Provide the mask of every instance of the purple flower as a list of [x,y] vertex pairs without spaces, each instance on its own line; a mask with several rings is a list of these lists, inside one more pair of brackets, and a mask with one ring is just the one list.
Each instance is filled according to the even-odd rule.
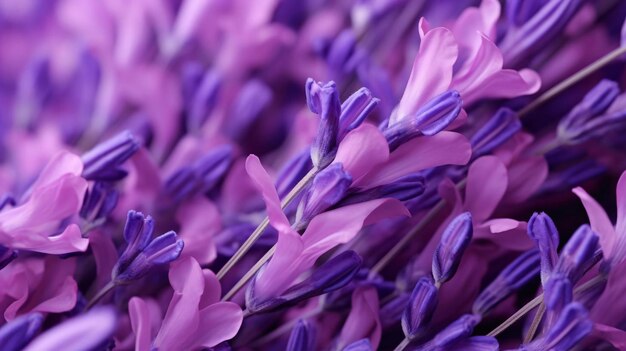
[[473,230],[472,217],[469,212],[465,212],[455,218],[448,226],[441,237],[441,241],[436,249],[433,257],[432,270],[435,282],[439,285],[448,280],[455,274],[464,251],[467,247],[472,237]]

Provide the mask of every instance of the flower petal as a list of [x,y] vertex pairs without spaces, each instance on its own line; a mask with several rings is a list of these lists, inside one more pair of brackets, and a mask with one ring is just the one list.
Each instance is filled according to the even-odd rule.
[[583,189],[581,187],[577,187],[572,190],[580,199],[588,215],[591,227],[599,236],[600,245],[606,258],[610,258],[616,239],[616,235],[612,224],[603,208]]
[[385,162],[389,157],[389,149],[387,141],[381,132],[373,125],[365,123],[347,134],[340,144],[334,162],[342,164],[345,171],[351,175],[354,181],[357,181],[371,171]]
[[[486,220],[491,216],[501,200],[507,188],[508,181],[507,170],[503,163],[496,156],[484,156],[473,162],[469,169],[467,179],[467,186],[465,194],[465,208],[471,212],[476,223],[480,223]],[[488,184],[487,188],[484,184]]]

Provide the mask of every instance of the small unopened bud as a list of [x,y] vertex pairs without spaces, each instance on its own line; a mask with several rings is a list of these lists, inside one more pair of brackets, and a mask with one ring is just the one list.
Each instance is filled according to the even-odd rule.
[[330,164],[334,160],[338,145],[339,120],[341,109],[338,92],[334,82],[330,82],[323,85],[308,78],[306,85],[306,93],[308,108],[314,113],[320,115],[320,122],[317,135],[311,148],[311,158],[315,167],[322,169]]
[[490,119],[471,137],[470,142],[472,146],[472,158],[477,158],[489,153],[507,141],[521,129],[521,123],[516,113],[507,108],[500,108],[491,119]]
[[576,283],[581,278],[589,264],[592,262],[598,247],[598,237],[588,225],[582,225],[571,237],[563,248],[553,272],[563,274],[569,278],[572,283]]
[[523,351],[543,351],[547,350],[562,351],[570,350],[575,346],[590,333],[593,327],[593,322],[588,318],[588,314],[585,308],[581,304],[573,302],[567,305],[562,312],[558,319],[543,337],[523,347]]
[[548,215],[542,212],[543,213],[534,213],[528,223],[527,230],[529,235],[533,241],[535,241],[541,255],[541,278],[543,285],[547,281],[548,277],[553,270],[558,259],[557,249],[559,244],[559,234],[553,221]]
[[418,281],[413,290],[407,307],[404,312],[402,319],[402,328],[405,335],[410,341],[420,336],[425,331],[427,326],[431,319],[437,305],[437,300],[438,290],[429,277],[423,277]]
[[352,182],[352,178],[348,173],[343,170],[343,166],[339,163],[333,163],[318,173],[313,180],[312,183],[304,194],[300,203],[299,210],[299,218],[298,222],[305,224],[309,222],[312,218],[338,203],[345,195]]
[[41,327],[44,318],[42,314],[38,313],[30,313],[16,318],[3,325],[0,329],[0,343],[3,351],[18,351],[23,349],[32,339]]
[[135,153],[140,147],[139,143],[130,132],[125,131],[105,141],[100,143],[87,152],[82,157],[84,167],[82,175],[85,179],[92,180],[104,180],[113,181],[118,180],[126,176],[126,172],[119,167]]
[[471,240],[473,232],[472,218],[470,212],[465,212],[454,218],[444,231],[439,244],[433,256],[432,271],[436,284],[440,284],[450,279],[455,274],[464,252]]
[[301,320],[296,323],[290,335],[286,349],[288,351],[313,351],[315,348],[315,336],[314,327],[310,324],[303,320]]

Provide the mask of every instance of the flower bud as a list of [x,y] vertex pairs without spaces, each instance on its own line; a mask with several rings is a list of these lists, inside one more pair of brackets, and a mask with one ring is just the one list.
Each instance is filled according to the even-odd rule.
[[308,79],[306,85],[306,90],[307,104],[312,113],[320,115],[320,122],[317,135],[311,147],[311,158],[315,167],[322,169],[330,164],[334,160],[338,145],[339,120],[341,109],[338,92],[335,83],[331,82],[324,84]]
[[588,314],[584,307],[578,303],[570,303],[565,308],[555,323],[544,336],[523,347],[522,350],[527,351],[543,351],[547,350],[560,351],[565,351],[570,350],[575,346],[590,333],[593,327],[593,322],[588,318]]
[[135,153],[139,149],[140,144],[130,132],[124,131],[109,139],[98,144],[82,156],[84,167],[82,175],[85,179],[92,180],[102,180],[113,181],[121,179],[126,176],[126,172],[119,167]]
[[314,329],[312,325],[303,320],[299,320],[293,329],[290,335],[286,349],[288,351],[313,351],[315,348],[315,336]]
[[436,249],[433,257],[432,270],[436,284],[440,284],[450,279],[455,274],[463,254],[471,240],[473,232],[472,218],[470,212],[465,212],[454,218],[444,231],[441,241]]
[[530,237],[536,244],[539,249],[541,257],[541,278],[543,285],[547,280],[549,275],[554,268],[558,259],[557,249],[559,244],[559,234],[553,221],[548,215],[542,212],[543,213],[534,213],[528,223],[527,230]]
[[409,340],[413,340],[420,336],[425,330],[431,319],[437,305],[437,300],[438,290],[429,277],[423,277],[418,281],[413,290],[409,303],[402,317],[402,328],[405,335]]
[[563,274],[569,278],[572,283],[576,283],[582,276],[591,263],[594,262],[594,258],[598,245],[598,237],[591,229],[588,225],[582,225],[572,236],[562,249],[558,260],[554,270],[555,273]]
[[521,129],[521,124],[516,113],[507,108],[501,108],[471,137],[470,142],[472,146],[472,157],[474,159],[489,153],[507,141]]
[[352,182],[352,178],[348,173],[343,170],[343,166],[339,163],[333,163],[318,173],[304,194],[300,203],[299,210],[299,214],[297,222],[306,225],[311,219],[339,202],[345,195]]
[[18,351],[23,349],[31,340],[40,329],[44,318],[42,314],[38,313],[32,313],[20,316],[5,324],[0,329],[0,343],[3,351]]

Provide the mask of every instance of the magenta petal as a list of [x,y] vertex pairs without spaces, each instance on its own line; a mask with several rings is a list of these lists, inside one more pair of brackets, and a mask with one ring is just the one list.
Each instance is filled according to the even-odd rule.
[[89,244],[93,254],[96,264],[96,287],[101,288],[111,280],[111,274],[118,258],[117,250],[110,236],[98,230],[96,230],[90,234]]
[[370,340],[373,349],[377,349],[381,336],[381,323],[379,317],[379,303],[377,291],[374,287],[368,286],[356,288],[352,296],[352,306],[351,311],[341,331],[339,338],[339,345],[344,346],[361,339],[366,338]]
[[[465,206],[467,210],[471,212],[476,223],[480,223],[488,219],[497,207],[507,188],[508,183],[507,170],[503,163],[496,156],[484,156],[473,162],[469,169],[467,179],[467,188],[465,194]],[[484,184],[488,184],[487,188]]]
[[199,306],[201,309],[212,304],[219,302],[221,297],[221,287],[220,283],[215,274],[211,271],[207,269],[203,269],[204,283],[204,291],[202,296],[200,302]]
[[509,179],[507,191],[503,201],[507,203],[520,203],[531,197],[541,187],[548,175],[548,166],[546,160],[542,157],[537,157],[533,156],[524,159],[516,160],[508,166],[508,179]]
[[616,241],[616,234],[612,224],[603,208],[583,189],[581,187],[577,187],[572,190],[580,199],[588,215],[591,227],[599,236],[600,245],[605,255],[605,257],[610,258]]
[[279,231],[289,231],[290,223],[282,210],[280,200],[272,181],[269,175],[263,167],[258,157],[254,155],[250,155],[246,160],[246,170],[251,179],[253,180],[258,190],[261,192],[266,205],[268,218],[273,227]]
[[594,323],[594,327],[591,335],[597,337],[610,343],[614,347],[621,351],[626,351],[626,331],[606,325],[598,323]]
[[218,209],[214,203],[202,196],[198,196],[182,204],[176,213],[176,219],[180,226],[178,233],[185,243],[182,255],[194,257],[200,264],[210,264],[217,256],[217,250],[213,239],[214,235],[218,234],[222,227],[220,214]]
[[468,141],[463,135],[453,132],[444,131],[432,136],[424,136],[412,139],[399,147],[391,154],[389,160],[381,167],[377,167],[365,177],[355,182],[355,186],[364,187],[371,187],[390,183],[395,180],[405,175],[413,173],[433,167],[444,165],[459,165],[466,164],[469,160],[471,156],[471,147]]
[[423,36],[418,54],[416,55],[406,88],[396,110],[388,122],[392,125],[406,117],[416,112],[418,108],[432,98],[446,91],[450,85],[453,73],[453,67],[457,59],[458,53],[458,48],[454,36],[451,31],[440,26],[429,31]]
[[384,163],[389,157],[389,149],[387,141],[381,132],[373,125],[365,123],[347,134],[341,142],[338,149],[334,162],[342,164],[345,171],[351,175],[355,183],[369,172]]
[[197,346],[212,347],[235,336],[241,327],[243,320],[243,312],[237,304],[230,302],[218,302],[205,308],[200,311],[200,326],[198,338],[194,341]]
[[616,189],[617,215],[615,230],[616,234],[626,238],[626,176],[626,172],[623,172],[620,177]]
[[506,218],[500,218],[486,221],[474,230],[474,237],[490,240],[503,249],[519,251],[529,250],[535,246],[533,241],[528,236],[526,232],[526,223]]
[[83,169],[83,164],[80,157],[69,152],[63,151],[58,154],[51,160],[48,163],[41,172],[38,178],[32,187],[33,191],[50,184],[66,174],[72,174],[79,177]]
[[129,300],[129,313],[132,329],[136,335],[135,348],[136,351],[149,351],[152,343],[152,335],[150,313],[147,303],[142,298],[134,297]]

